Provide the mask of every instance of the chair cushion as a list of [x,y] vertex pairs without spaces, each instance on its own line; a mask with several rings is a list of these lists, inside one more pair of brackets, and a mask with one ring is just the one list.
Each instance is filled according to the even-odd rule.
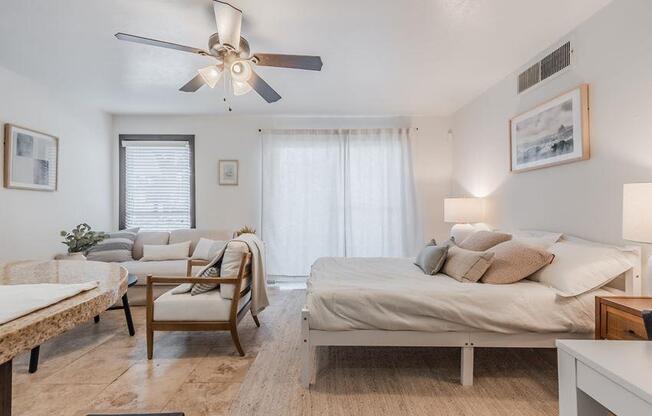
[[143,245],[167,245],[169,241],[170,233],[166,231],[140,231],[137,236],[133,248],[133,260],[139,260],[143,255]]
[[[189,293],[177,294],[173,295],[170,290],[154,301],[154,320],[159,321],[228,321],[230,314],[231,300],[223,299],[218,290],[214,290],[193,296]],[[251,294],[249,293],[240,299],[238,309],[240,310],[250,298]]]
[[[230,241],[227,246],[222,259],[220,271],[220,276],[226,278],[233,278],[237,277],[243,254],[249,253],[249,248],[245,242],[239,241]],[[228,299],[232,299],[235,292],[235,285],[231,284],[220,284],[220,291],[223,298]],[[242,282],[242,288],[246,287],[248,283],[248,279]],[[246,263],[245,268],[249,266],[249,263]]]

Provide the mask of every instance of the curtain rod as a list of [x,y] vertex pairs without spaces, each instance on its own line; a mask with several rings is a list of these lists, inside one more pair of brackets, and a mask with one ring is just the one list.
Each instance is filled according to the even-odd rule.
[[[413,128],[417,131],[419,131],[419,127],[407,127],[409,128]],[[262,132],[262,129],[260,128],[258,128],[258,132]]]

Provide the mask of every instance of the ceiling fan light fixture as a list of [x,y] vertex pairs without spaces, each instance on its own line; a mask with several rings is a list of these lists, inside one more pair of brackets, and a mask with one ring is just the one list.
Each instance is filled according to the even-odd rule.
[[251,64],[247,61],[243,60],[234,62],[231,66],[231,75],[234,81],[237,81],[242,83],[246,83],[250,79],[252,72]]
[[249,93],[252,89],[252,87],[247,83],[234,80],[232,80],[233,94],[236,96],[240,96]]
[[214,88],[220,79],[222,74],[222,72],[217,66],[213,65],[208,67],[202,68],[198,70],[199,73],[205,82],[210,88]]

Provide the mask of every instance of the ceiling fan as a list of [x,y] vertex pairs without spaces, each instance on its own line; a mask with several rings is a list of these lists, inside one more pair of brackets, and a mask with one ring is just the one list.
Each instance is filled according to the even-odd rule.
[[184,92],[194,92],[206,84],[213,89],[220,79],[228,74],[234,95],[242,95],[254,90],[269,103],[278,101],[281,97],[276,91],[255,72],[254,66],[265,66],[320,71],[323,65],[320,56],[292,55],[260,53],[251,54],[248,41],[241,34],[242,11],[230,4],[219,0],[213,0],[214,11],[218,31],[209,37],[207,50],[182,45],[123,33],[115,34],[116,39],[182,51],[215,58],[217,63],[198,70],[198,74],[179,89]]

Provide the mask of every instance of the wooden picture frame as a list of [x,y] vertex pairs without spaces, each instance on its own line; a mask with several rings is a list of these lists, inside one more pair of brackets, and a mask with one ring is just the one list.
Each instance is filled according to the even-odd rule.
[[583,84],[539,105],[534,108],[511,119],[509,123],[510,137],[510,170],[515,173],[523,172],[590,159],[589,85]]
[[59,139],[54,136],[34,130],[11,124],[5,124],[4,153],[4,188],[44,191],[53,192],[57,190],[58,180]]
[[239,160],[219,160],[218,165],[219,185],[232,186],[237,186],[239,181]]

